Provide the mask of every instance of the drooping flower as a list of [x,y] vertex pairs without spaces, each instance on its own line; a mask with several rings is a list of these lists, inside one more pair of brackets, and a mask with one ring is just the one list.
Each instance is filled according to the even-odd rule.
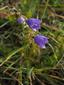
[[22,16],[18,18],[17,21],[19,24],[23,23],[25,20]]
[[31,29],[35,31],[40,29],[40,27],[41,21],[39,19],[33,18],[29,18],[31,19],[27,19],[26,22],[29,26]]
[[35,43],[41,48],[46,48],[46,46],[45,46],[48,42],[48,38],[40,34],[39,34],[35,36],[34,39]]

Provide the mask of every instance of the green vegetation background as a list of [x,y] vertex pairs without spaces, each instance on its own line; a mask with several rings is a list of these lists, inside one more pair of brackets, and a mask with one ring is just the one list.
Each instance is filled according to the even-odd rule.
[[[64,0],[8,0],[0,0],[0,51],[2,54],[0,57],[0,85],[37,85],[64,85]],[[48,37],[49,38],[49,42],[46,48],[47,49],[42,49],[37,46],[36,45],[34,42],[32,36],[33,38],[34,33],[31,29],[26,27],[26,29],[23,25],[19,25],[16,21],[16,16],[9,16],[11,14],[16,14],[14,13],[19,13],[25,17],[30,18],[32,17],[41,19],[42,20],[41,29],[38,31],[42,34]],[[12,8],[14,8],[18,11],[14,12],[16,11]],[[8,15],[9,17],[5,17]],[[37,31],[36,35],[38,33]]]

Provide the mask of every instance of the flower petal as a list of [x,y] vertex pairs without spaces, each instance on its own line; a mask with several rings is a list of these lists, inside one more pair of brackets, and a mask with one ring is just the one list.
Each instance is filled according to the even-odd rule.
[[21,24],[22,23],[26,20],[22,17],[21,17],[17,19],[17,22]]
[[26,21],[26,22],[32,30],[36,30],[35,31],[40,29],[40,27],[41,21],[39,19],[31,18],[27,20]]
[[48,42],[48,38],[42,35],[39,34],[35,36],[34,39],[35,43],[41,48],[47,48],[45,46]]

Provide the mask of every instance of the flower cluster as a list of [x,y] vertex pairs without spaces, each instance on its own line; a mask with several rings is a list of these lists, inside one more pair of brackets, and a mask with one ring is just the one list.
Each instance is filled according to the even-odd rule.
[[[22,17],[21,17],[17,19],[18,23],[22,24],[20,23],[26,22],[31,29],[35,31],[39,30],[41,27],[41,21],[40,20],[35,18],[31,18],[26,20]],[[34,42],[41,48],[45,48],[47,46],[45,46],[48,42],[48,38],[40,34],[36,35],[34,38]]]

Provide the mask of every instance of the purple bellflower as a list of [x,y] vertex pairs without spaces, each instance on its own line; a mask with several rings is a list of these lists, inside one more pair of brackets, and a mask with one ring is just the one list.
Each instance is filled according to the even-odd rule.
[[41,21],[39,19],[31,18],[29,19],[27,19],[26,22],[32,30],[36,31],[40,29],[40,27]]
[[46,48],[46,46],[45,46],[48,42],[48,38],[40,34],[39,34],[35,36],[34,39],[35,43],[41,48]]
[[17,21],[19,24],[23,23],[25,20],[22,16],[18,18]]

